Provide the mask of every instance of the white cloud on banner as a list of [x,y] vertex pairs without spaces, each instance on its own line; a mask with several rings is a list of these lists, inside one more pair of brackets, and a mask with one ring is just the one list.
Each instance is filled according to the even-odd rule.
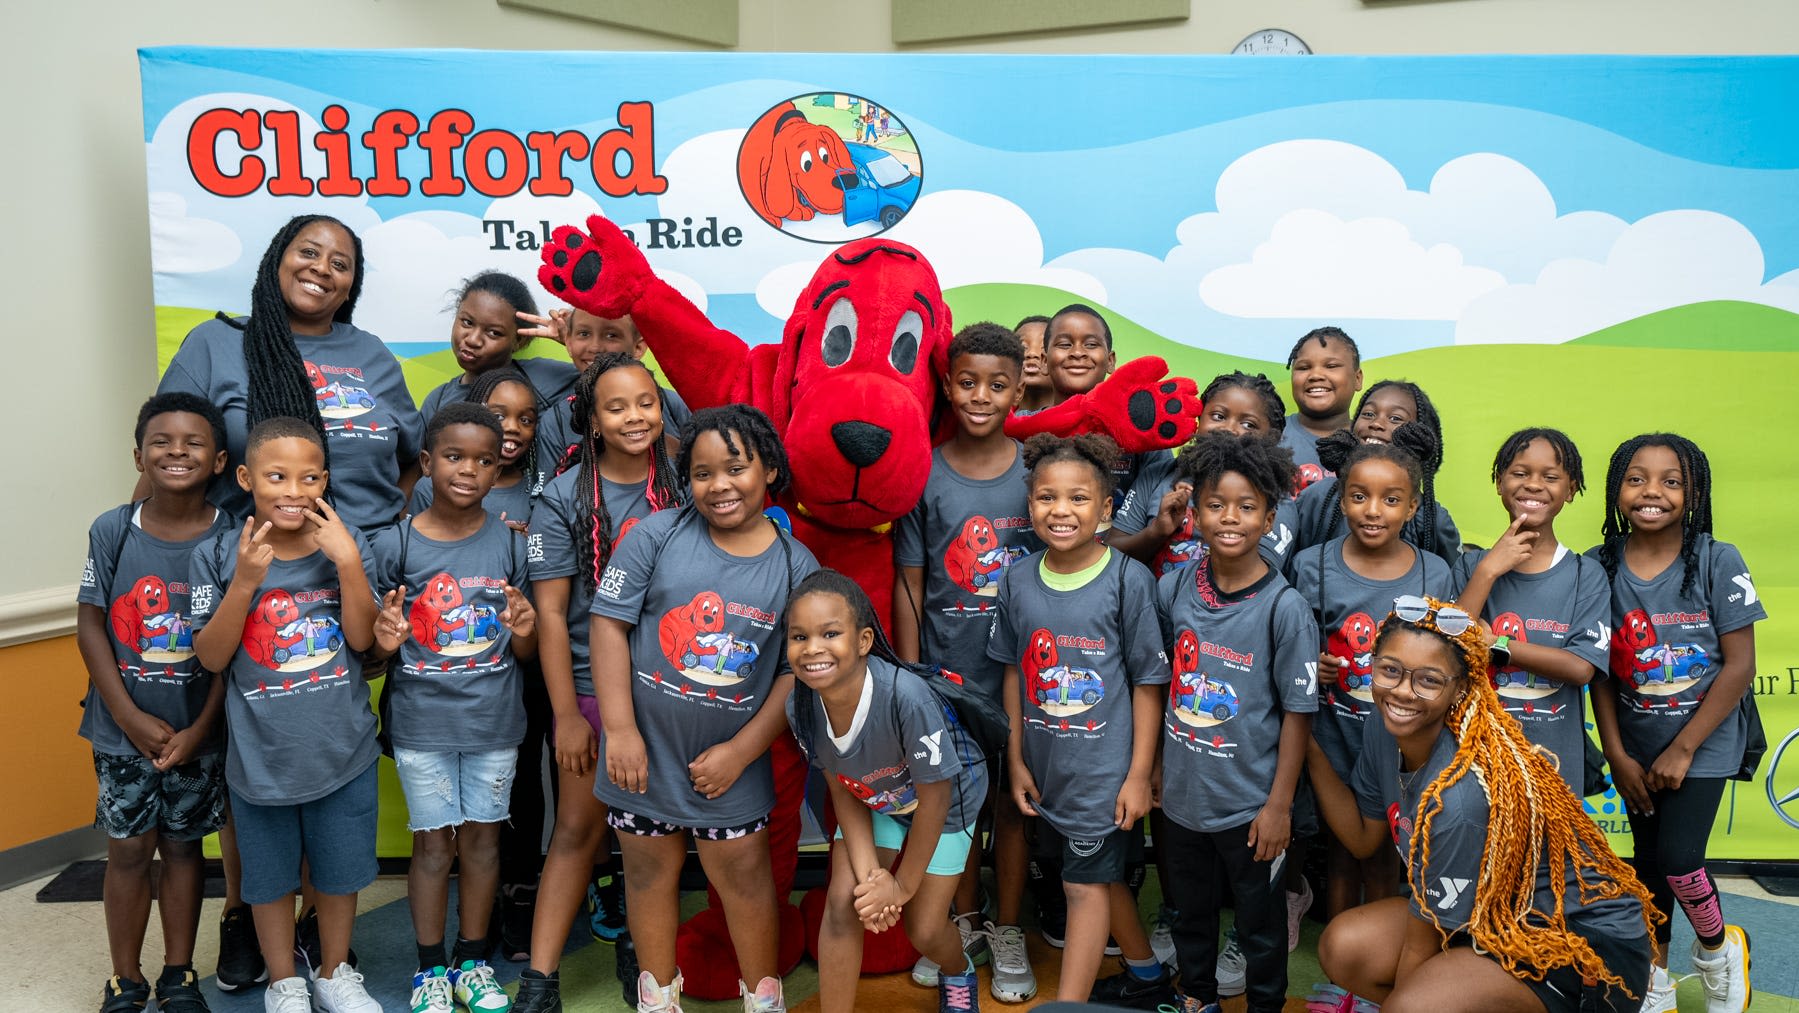
[[207,272],[229,266],[237,261],[242,252],[242,245],[236,234],[221,222],[188,215],[188,201],[177,193],[157,192],[150,195],[152,261],[159,271],[178,274]]
[[1707,211],[1679,210],[1650,215],[1625,229],[1602,260],[1566,259],[1549,263],[1534,281],[1497,290],[1471,302],[1456,324],[1456,343],[1559,343],[1653,312],[1695,302],[1727,300],[1754,302],[1799,312],[1799,272],[1791,272],[1764,284],[1765,260],[1754,234],[1733,218]]
[[[1043,265],[1043,241],[1035,223],[1021,207],[997,195],[975,190],[950,190],[925,193],[900,223],[882,235],[925,251],[944,290],[981,283],[1009,283],[1060,288],[1101,304],[1107,300],[1108,287],[1088,272]],[[812,258],[783,265],[765,274],[755,289],[758,303],[768,313],[784,320],[825,254],[823,248]]]

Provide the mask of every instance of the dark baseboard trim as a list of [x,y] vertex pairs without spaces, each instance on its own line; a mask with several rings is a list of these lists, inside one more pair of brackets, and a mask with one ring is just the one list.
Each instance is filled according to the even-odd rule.
[[104,857],[107,851],[107,837],[95,828],[90,826],[79,828],[0,852],[0,890],[9,889],[19,884],[58,872],[73,862]]

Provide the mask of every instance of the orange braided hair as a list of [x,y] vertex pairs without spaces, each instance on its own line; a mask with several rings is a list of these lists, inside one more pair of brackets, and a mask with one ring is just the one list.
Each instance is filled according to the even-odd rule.
[[[1663,917],[1630,866],[1619,858],[1563,780],[1552,757],[1528,741],[1516,719],[1505,711],[1489,678],[1488,650],[1477,626],[1451,638],[1437,627],[1435,609],[1454,604],[1428,598],[1433,612],[1414,624],[1390,614],[1381,627],[1382,636],[1394,629],[1422,629],[1447,640],[1459,656],[1467,678],[1467,688],[1451,706],[1444,722],[1458,745],[1452,761],[1421,793],[1415,831],[1409,842],[1407,876],[1415,896],[1424,896],[1418,873],[1429,863],[1433,820],[1443,809],[1443,791],[1472,772],[1490,803],[1488,830],[1468,933],[1476,947],[1516,977],[1541,981],[1551,968],[1572,967],[1585,979],[1629,990],[1622,978],[1611,972],[1583,937],[1569,929],[1564,912],[1566,877],[1553,871],[1574,866],[1581,903],[1635,896],[1642,909],[1646,933]],[[1533,905],[1539,868],[1547,863],[1554,911],[1537,911]],[[1445,932],[1433,909],[1425,913],[1441,932]]]

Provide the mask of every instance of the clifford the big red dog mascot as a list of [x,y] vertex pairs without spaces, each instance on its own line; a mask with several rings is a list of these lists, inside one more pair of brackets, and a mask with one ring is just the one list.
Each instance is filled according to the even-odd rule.
[[[630,315],[677,393],[694,409],[733,403],[749,404],[765,412],[786,443],[793,484],[781,503],[796,535],[822,563],[849,576],[868,592],[884,621],[890,622],[894,569],[889,528],[920,500],[929,472],[936,423],[953,325],[934,270],[916,249],[881,236],[855,240],[829,253],[797,300],[778,344],[751,345],[712,324],[692,303],[656,276],[640,250],[615,224],[598,215],[588,218],[585,233],[571,225],[558,228],[542,252],[541,283],[562,299],[603,319]],[[1031,430],[1011,433],[1099,431],[1112,436],[1129,452],[1173,447],[1192,436],[1200,409],[1196,387],[1190,379],[1164,379],[1166,363],[1152,356],[1128,364],[1088,395],[1026,420]],[[739,970],[715,893],[706,908],[683,924],[676,949],[687,995],[723,1001],[737,996]],[[778,898],[791,896],[807,767],[796,743],[784,736],[771,749],[776,795],[768,833]],[[869,936],[863,969],[873,972],[908,968],[916,955],[901,932]],[[799,909],[783,903],[778,957],[784,974],[802,957],[803,927]]]

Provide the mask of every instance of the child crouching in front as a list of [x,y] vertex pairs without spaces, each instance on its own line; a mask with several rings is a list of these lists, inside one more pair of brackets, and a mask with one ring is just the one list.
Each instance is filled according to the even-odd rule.
[[[945,708],[919,673],[903,666],[883,634],[868,596],[857,584],[834,570],[818,570],[799,583],[788,602],[786,654],[797,681],[787,706],[791,726],[813,765],[824,772],[839,825],[831,856],[832,873],[819,942],[821,1003],[826,1012],[855,1010],[864,931],[886,931],[903,918],[908,939],[938,966],[939,1011],[978,1011],[978,981],[949,910],[970,851],[986,787],[985,760],[960,727],[946,720]],[[897,867],[890,872],[896,851],[909,844]]]
[[[345,524],[325,498],[328,477],[323,436],[311,423],[278,416],[259,423],[251,430],[237,480],[253,499],[254,513],[239,533],[225,532],[195,548],[192,566],[193,645],[200,664],[225,676],[229,735],[226,774],[241,853],[257,859],[244,865],[242,895],[251,907],[270,982],[264,1008],[271,1013],[308,1013],[314,1001],[324,1013],[380,1013],[348,959],[357,893],[376,878],[377,777],[376,723],[359,654],[372,647],[377,604],[368,576],[374,564],[368,543]],[[305,867],[315,891],[322,955],[313,994],[295,968],[295,899]]]

